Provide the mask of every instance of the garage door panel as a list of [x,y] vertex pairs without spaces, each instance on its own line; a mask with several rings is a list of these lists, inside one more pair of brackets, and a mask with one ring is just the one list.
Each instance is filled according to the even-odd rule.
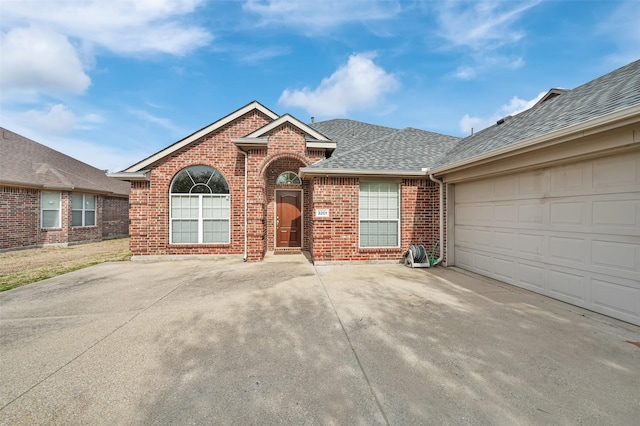
[[511,253],[516,250],[517,234],[516,232],[509,232],[505,230],[497,230],[493,232],[494,236],[494,249],[501,250],[505,250]]
[[612,269],[617,269],[635,272],[639,273],[638,277],[640,277],[640,267],[638,257],[638,245],[616,241],[609,241],[595,240],[591,242],[592,264],[606,267]]
[[605,280],[594,278],[591,281],[592,302],[595,307],[606,311],[613,316],[640,316],[640,288],[630,286],[624,284],[633,284],[625,281],[612,282],[605,276]]
[[461,248],[456,248],[455,253],[456,265],[462,268],[473,270],[475,269],[473,263],[473,252],[469,250],[459,249]]
[[555,226],[560,228],[567,225],[572,226],[588,226],[589,223],[587,219],[590,207],[588,202],[585,201],[579,202],[550,202],[550,216],[549,221],[551,226]]
[[521,286],[530,290],[545,294],[546,294],[546,271],[544,267],[539,264],[528,264],[524,262],[518,262],[516,267],[517,275],[517,280]]
[[547,251],[546,243],[544,235],[533,234],[523,233],[519,233],[517,239],[517,252],[525,256],[530,255],[536,256],[532,259],[537,260],[542,260],[537,257],[544,255]]
[[472,228],[460,226],[456,229],[455,236],[455,242],[456,246],[464,245],[465,246],[473,246],[473,230]]
[[635,186],[640,182],[639,175],[638,158],[634,156],[616,156],[618,157],[605,158],[594,161],[593,168],[593,188],[609,188],[613,187],[619,190],[626,187]]
[[508,283],[513,284],[515,277],[515,272],[516,264],[509,259],[505,259],[497,257],[494,257],[493,261],[494,263],[494,267],[493,269],[496,276],[501,280]]
[[475,229],[473,232],[473,241],[475,246],[487,248],[488,249],[493,247],[494,245],[492,234],[491,230],[485,229]]
[[559,259],[566,260],[570,262],[576,262],[578,267],[584,263],[587,257],[588,243],[584,238],[574,238],[558,236],[559,237],[549,237],[549,255],[554,258]]
[[496,222],[504,224],[517,224],[518,218],[518,208],[517,204],[498,204],[494,206],[493,218]]
[[594,159],[571,164],[507,175],[474,182],[456,184],[454,204],[455,260],[458,266],[552,297],[640,325],[640,151],[634,153]]
[[555,168],[550,170],[550,194],[556,196],[567,194],[577,194],[587,192],[593,186],[590,178],[591,164],[581,164],[565,166],[561,168]]
[[518,206],[518,223],[526,226],[537,225],[544,225],[544,205],[539,203],[533,204],[522,204]]
[[493,261],[491,256],[487,254],[484,254],[480,252],[473,252],[473,264],[476,269],[481,273],[492,274],[494,269],[493,266]]
[[526,172],[516,176],[519,181],[519,196],[525,196],[531,198],[542,198],[549,190],[548,179],[548,175],[542,171],[533,171],[529,172]]
[[[506,199],[512,199],[518,196],[518,185],[519,183],[517,179],[514,179],[510,176],[496,178],[494,182],[494,190],[493,199],[497,200]],[[487,199],[491,200],[492,198]]]
[[584,305],[585,299],[586,280],[585,276],[577,273],[573,273],[566,270],[550,269],[548,273],[548,284],[549,294],[561,300],[580,305]]
[[603,200],[603,201],[593,201],[593,218],[592,223],[594,228],[613,233],[622,233],[627,234],[640,235],[640,200]]

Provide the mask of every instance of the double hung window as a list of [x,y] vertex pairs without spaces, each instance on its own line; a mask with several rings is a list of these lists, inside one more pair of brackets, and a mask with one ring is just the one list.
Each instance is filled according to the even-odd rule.
[[80,194],[72,194],[72,227],[89,226],[96,226],[96,195]]
[[230,201],[229,188],[225,179],[216,169],[206,166],[191,166],[179,172],[173,180],[170,191],[170,239],[172,244],[225,244],[230,242]]
[[61,192],[49,192],[43,191],[41,194],[41,228],[61,228]]
[[360,247],[399,247],[400,213],[400,188],[398,183],[388,183],[360,182],[359,207],[360,229]]

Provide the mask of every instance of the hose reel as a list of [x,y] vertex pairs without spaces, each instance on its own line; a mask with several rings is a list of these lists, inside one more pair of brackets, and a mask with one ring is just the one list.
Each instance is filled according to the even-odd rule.
[[411,245],[407,251],[404,256],[404,264],[412,268],[419,267],[430,267],[435,265],[436,261],[434,254],[438,246],[438,242],[436,242],[431,252],[428,252],[423,245]]

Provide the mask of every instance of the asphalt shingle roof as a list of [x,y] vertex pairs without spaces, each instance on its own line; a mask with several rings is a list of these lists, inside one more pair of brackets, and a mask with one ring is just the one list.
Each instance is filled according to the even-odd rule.
[[461,140],[435,164],[436,167],[449,165],[529,139],[578,124],[632,106],[640,104],[640,60],[639,60],[535,106],[530,109],[508,119],[500,125],[494,125],[475,134]]
[[42,188],[64,189],[113,194],[119,196],[128,196],[130,191],[130,184],[106,176],[105,171],[96,168],[15,133],[0,127],[0,177],[0,183]]
[[346,119],[334,119],[310,124],[311,127],[329,138],[337,144],[336,150],[334,151],[334,155],[342,152],[351,151],[359,148],[373,141],[392,134],[398,132],[400,129],[391,128],[367,123]]
[[457,142],[459,138],[412,128],[396,129],[349,120],[338,119],[314,124],[311,126],[336,142],[337,148],[331,158],[310,166],[309,168],[328,169],[375,170],[417,171],[430,166]]

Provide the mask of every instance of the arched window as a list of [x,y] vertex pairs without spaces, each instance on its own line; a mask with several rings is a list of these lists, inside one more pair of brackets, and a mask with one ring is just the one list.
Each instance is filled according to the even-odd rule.
[[229,243],[230,227],[230,202],[229,187],[227,181],[215,168],[199,165],[185,168],[174,177],[170,189],[170,239],[172,244],[202,244]]
[[288,171],[279,175],[279,176],[276,181],[276,184],[285,185],[300,185],[302,184],[301,180],[297,174],[293,172]]

